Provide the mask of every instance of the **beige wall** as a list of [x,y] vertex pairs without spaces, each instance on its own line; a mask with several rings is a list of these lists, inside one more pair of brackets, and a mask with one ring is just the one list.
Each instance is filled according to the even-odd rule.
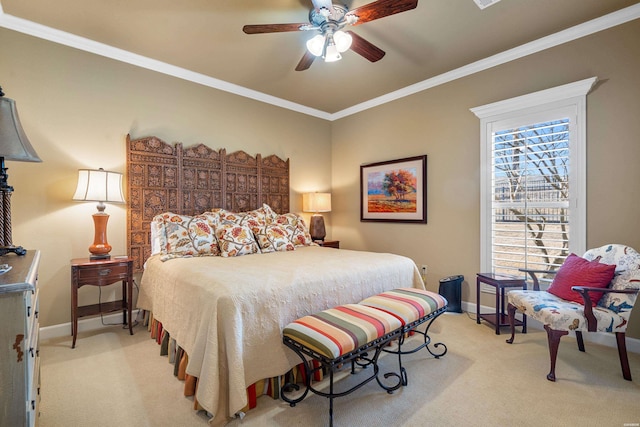
[[[393,252],[411,257],[416,263],[428,265],[427,287],[436,292],[440,279],[453,274],[464,274],[463,300],[475,302],[475,275],[480,269],[479,187],[480,135],[479,119],[468,110],[474,107],[595,76],[601,81],[587,97],[587,164],[588,208],[587,248],[613,242],[624,243],[640,249],[640,234],[638,214],[640,210],[640,49],[640,21],[636,21],[414,95],[334,122],[332,140],[333,236],[341,240],[341,247]],[[428,225],[359,222],[359,168],[361,164],[411,156],[428,154]],[[640,314],[631,319],[629,336],[640,337]],[[482,304],[492,305],[492,296],[483,294]]]
[[[0,63],[0,82],[7,96],[16,100],[24,128],[44,162],[40,164],[9,162],[10,183],[15,187],[13,202],[14,243],[43,251],[41,274],[42,291],[41,322],[45,326],[69,322],[69,259],[84,256],[93,236],[92,214],[95,206],[71,201],[78,168],[102,167],[124,172],[124,137],[128,132],[135,138],[154,134],[168,142],[204,143],[214,148],[242,149],[250,153],[273,154],[291,158],[292,211],[301,211],[300,192],[317,190],[333,192],[333,212],[328,216],[328,237],[341,240],[341,247],[403,254],[429,267],[427,288],[437,290],[439,279],[452,274],[464,274],[463,300],[475,302],[475,274],[479,268],[479,122],[469,108],[595,76],[601,81],[588,97],[588,247],[619,241],[640,249],[637,214],[640,203],[638,195],[640,148],[640,83],[638,78],[640,22],[633,22],[331,123],[208,88],[6,30],[0,29],[0,42],[5,60]],[[360,223],[359,218],[359,168],[361,164],[423,154],[428,154],[428,224]],[[125,207],[110,205],[109,240],[116,253],[125,253]],[[631,320],[630,336],[640,337],[640,322],[637,315]],[[85,292],[84,301],[95,302],[95,293]],[[483,295],[482,304],[492,305],[489,295]]]
[[[102,168],[125,172],[125,138],[128,132],[135,138],[154,135],[170,143],[181,142],[187,145],[203,143],[215,149],[226,148],[228,152],[241,149],[251,154],[275,155],[291,159],[291,210],[301,212],[301,192],[330,190],[330,153],[331,123],[326,121],[254,101],[0,28],[0,43],[3,59],[0,63],[1,84],[7,97],[15,100],[24,129],[44,163],[8,162],[10,183],[15,189],[12,201],[13,242],[29,249],[39,249],[43,253],[40,274],[41,292],[41,325],[48,326],[70,322],[70,259],[88,256],[87,248],[93,241],[92,214],[96,211],[94,203],[78,203],[71,200],[77,180],[77,168]],[[114,255],[126,253],[126,211],[124,205],[108,205],[106,211],[109,215],[108,237]],[[95,303],[97,298],[94,287],[80,289],[81,304]],[[103,299],[112,298],[117,285],[103,291]]]

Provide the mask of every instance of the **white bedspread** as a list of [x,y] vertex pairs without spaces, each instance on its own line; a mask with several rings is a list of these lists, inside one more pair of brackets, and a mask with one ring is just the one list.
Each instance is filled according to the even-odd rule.
[[411,259],[397,255],[326,248],[312,246],[298,248],[294,251],[250,255],[231,258],[214,257],[182,258],[162,262],[157,255],[147,261],[140,288],[138,307],[153,312],[154,316],[189,355],[187,373],[199,378],[196,398],[203,408],[215,416],[214,424],[221,425],[247,404],[246,387],[260,379],[281,375],[300,362],[299,357],[282,344],[281,330],[296,318],[341,304],[358,302],[368,296],[397,287],[424,287],[417,267]]

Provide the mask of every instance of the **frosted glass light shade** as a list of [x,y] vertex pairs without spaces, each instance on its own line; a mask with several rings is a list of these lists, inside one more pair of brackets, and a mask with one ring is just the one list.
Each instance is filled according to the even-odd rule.
[[321,56],[323,51],[325,40],[324,35],[318,34],[311,39],[306,42],[307,48],[313,55],[317,56]]
[[334,33],[333,38],[338,52],[344,52],[349,49],[352,43],[352,36],[349,34],[339,30]]
[[324,58],[325,62],[333,62],[337,61],[341,59],[341,55],[337,48],[335,44],[331,43],[329,44],[328,44],[325,52],[325,56]]

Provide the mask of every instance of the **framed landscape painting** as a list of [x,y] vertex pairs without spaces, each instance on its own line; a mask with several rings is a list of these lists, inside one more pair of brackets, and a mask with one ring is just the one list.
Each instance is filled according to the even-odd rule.
[[422,223],[427,223],[426,211],[427,203],[426,180],[427,170],[426,166],[427,156],[423,155],[414,157],[362,165],[360,177],[361,187],[361,221],[409,222]]

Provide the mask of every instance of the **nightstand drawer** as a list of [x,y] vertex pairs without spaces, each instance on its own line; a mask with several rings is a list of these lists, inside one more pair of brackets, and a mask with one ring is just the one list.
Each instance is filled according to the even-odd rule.
[[[113,259],[97,260],[92,260],[88,258],[71,259],[71,308],[72,348],[75,348],[78,331],[78,318],[122,310],[123,316],[123,324],[128,323],[130,335],[133,335],[132,309],[133,301],[133,259],[123,256],[118,256]],[[97,304],[78,306],[78,289],[85,286],[97,286],[101,287],[110,285],[121,281],[122,298],[114,301],[103,302],[99,300]]]
[[78,279],[80,284],[87,282],[95,283],[105,280],[110,280],[109,284],[117,280],[127,278],[129,269],[127,262],[115,265],[104,265],[92,267],[84,267],[78,271]]

